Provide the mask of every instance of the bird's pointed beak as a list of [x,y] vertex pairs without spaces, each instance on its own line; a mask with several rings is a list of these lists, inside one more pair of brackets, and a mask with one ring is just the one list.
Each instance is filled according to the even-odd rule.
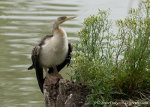
[[68,17],[70,18],[66,18],[64,21],[72,20],[73,19],[77,17]]

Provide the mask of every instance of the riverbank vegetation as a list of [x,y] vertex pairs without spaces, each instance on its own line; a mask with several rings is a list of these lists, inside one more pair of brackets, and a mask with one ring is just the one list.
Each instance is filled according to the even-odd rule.
[[83,23],[83,27],[79,33],[78,33],[80,40],[76,43],[75,48],[76,52],[74,54],[75,60],[72,65],[72,69],[74,73],[71,78],[78,83],[86,84],[91,91],[88,97],[87,103],[91,104],[95,107],[99,107],[103,102],[118,101],[122,99],[127,100],[131,99],[135,101],[150,101],[150,4],[149,0],[143,2],[139,5],[138,9],[133,9],[129,11],[129,16],[122,20],[117,20],[116,22],[115,33],[112,29],[112,22],[108,18],[110,12],[106,11],[99,10],[99,12],[97,15],[93,15],[85,19]]

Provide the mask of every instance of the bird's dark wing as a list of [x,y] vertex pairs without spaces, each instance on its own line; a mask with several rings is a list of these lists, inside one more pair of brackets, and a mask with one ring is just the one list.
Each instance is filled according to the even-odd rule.
[[39,60],[39,56],[41,48],[41,47],[44,43],[45,39],[52,37],[52,35],[48,35],[44,37],[38,45],[33,48],[31,57],[32,61],[32,65],[27,69],[30,70],[34,68],[36,72],[36,75],[39,86],[42,93],[43,93],[43,85],[44,81],[43,76],[43,67],[40,65]]
[[[59,65],[57,65],[57,68],[58,72],[67,65],[68,66],[69,66],[71,59],[71,53],[73,48],[72,47],[71,43],[69,43],[68,46],[68,53],[64,61],[65,62],[63,62]],[[49,69],[48,73],[52,73],[53,72],[53,68],[49,68]]]
[[43,76],[43,69],[40,64],[39,61],[39,55],[41,47],[38,45],[39,46],[35,46],[32,51],[32,57],[31,55],[32,62],[33,64],[27,69],[29,70],[33,68],[35,69],[36,73],[37,80],[40,88],[41,92],[43,92],[43,85],[44,81]]

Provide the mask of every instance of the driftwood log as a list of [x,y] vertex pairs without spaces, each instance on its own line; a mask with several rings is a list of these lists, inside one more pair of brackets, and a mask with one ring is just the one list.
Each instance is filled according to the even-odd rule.
[[54,73],[50,73],[49,75],[48,73],[45,79],[43,88],[44,90],[44,97],[45,107],[90,107],[89,105],[85,103],[87,95],[89,94],[89,91],[86,86],[85,86],[81,84],[77,84],[71,81],[63,79],[61,75],[59,74]]

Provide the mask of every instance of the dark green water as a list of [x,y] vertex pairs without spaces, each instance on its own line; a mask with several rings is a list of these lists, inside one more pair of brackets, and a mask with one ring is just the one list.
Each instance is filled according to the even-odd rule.
[[[59,16],[77,16],[77,18],[69,22],[64,23],[62,26],[67,32],[69,41],[72,42],[79,39],[77,37],[77,33],[80,29],[83,21],[85,17],[89,16],[91,14],[95,14],[98,9],[106,9],[110,8],[112,11],[110,18],[113,20],[122,18],[127,16],[128,6],[129,0],[126,1],[122,0],[0,0],[0,107],[43,107],[43,96],[40,91],[36,81],[35,74],[34,70],[30,71],[27,70],[27,67],[31,64],[30,55],[32,49],[40,40],[43,36],[47,34],[51,34],[51,28],[54,20]],[[66,74],[67,69],[61,72],[64,78],[68,78]]]

